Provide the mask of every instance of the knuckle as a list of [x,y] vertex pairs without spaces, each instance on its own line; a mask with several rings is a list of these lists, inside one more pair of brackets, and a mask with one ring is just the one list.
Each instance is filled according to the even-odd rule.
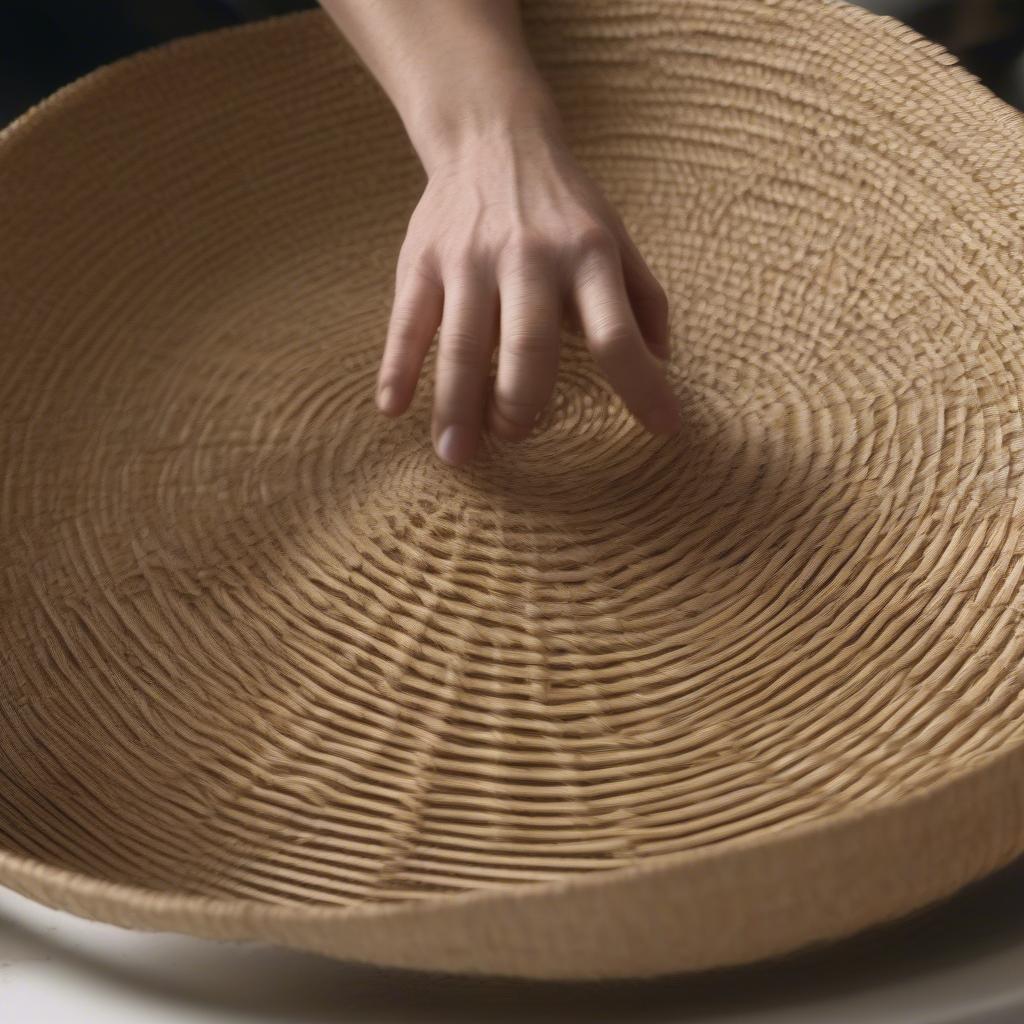
[[520,231],[512,235],[507,244],[507,253],[515,264],[522,266],[531,267],[548,262],[551,258],[553,253],[553,245],[542,235],[533,231]]
[[517,433],[528,431],[534,426],[543,408],[542,403],[496,391],[494,395],[494,411],[499,424]]
[[467,284],[479,281],[480,277],[487,271],[491,261],[488,248],[484,243],[478,240],[460,238],[451,240],[440,249],[439,261],[443,269],[441,274],[448,283],[455,282]]
[[535,357],[547,355],[551,351],[553,344],[551,337],[543,333],[535,331],[513,331],[505,344],[510,353],[517,358],[530,359]]
[[485,348],[480,339],[473,333],[460,329],[450,329],[442,335],[438,359],[446,364],[458,367],[477,367],[483,362]]
[[570,253],[580,261],[584,262],[588,260],[602,259],[612,256],[616,251],[616,241],[611,231],[602,225],[598,224],[592,224],[584,227],[576,233],[569,244]]
[[403,348],[416,343],[421,333],[421,322],[409,312],[404,310],[394,310],[391,316],[389,328],[389,338],[391,342]]
[[633,347],[634,337],[633,332],[629,326],[619,321],[609,321],[599,325],[594,331],[590,340],[591,348],[595,355],[611,358],[620,356],[626,353]]
[[399,251],[396,263],[396,277],[400,280],[409,274],[425,276],[429,274],[430,254],[417,242],[413,241],[407,237]]
[[521,395],[518,396],[507,392],[495,391],[495,401],[505,417],[515,421],[532,422],[540,406],[539,402]]

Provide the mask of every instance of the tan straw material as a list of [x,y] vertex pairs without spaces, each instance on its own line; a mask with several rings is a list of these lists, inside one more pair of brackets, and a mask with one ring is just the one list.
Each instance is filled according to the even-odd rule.
[[389,422],[373,412],[372,385],[389,309],[394,259],[423,178],[395,114],[329,22],[317,12],[184,41],[97,72],[38,107],[0,136],[0,515],[0,883],[54,906],[129,926],[273,941],[369,962],[556,978],[641,975],[750,961],[853,932],[942,898],[1024,850],[1024,428],[1024,126],[942,51],[890,20],[821,0],[537,0],[528,10],[533,47],[557,93],[578,155],[606,189],[671,295],[683,432],[673,440],[644,435],[601,381],[578,339],[568,339],[555,404],[525,444],[492,444],[473,468],[453,472],[431,453],[428,378],[411,415]]

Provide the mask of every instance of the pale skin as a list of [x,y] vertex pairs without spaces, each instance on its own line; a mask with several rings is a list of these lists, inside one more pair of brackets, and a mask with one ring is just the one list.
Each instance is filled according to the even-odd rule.
[[411,404],[426,357],[437,335],[431,432],[437,455],[454,466],[472,461],[485,430],[509,442],[526,438],[552,397],[558,370],[562,323],[577,327],[597,365],[638,422],[653,434],[672,434],[680,427],[679,405],[665,375],[669,339],[667,298],[612,206],[571,154],[553,97],[531,60],[521,28],[518,0],[320,0],[394,104],[427,174],[427,184],[412,217],[397,262],[394,300],[377,379],[376,404],[385,415],[400,416]]

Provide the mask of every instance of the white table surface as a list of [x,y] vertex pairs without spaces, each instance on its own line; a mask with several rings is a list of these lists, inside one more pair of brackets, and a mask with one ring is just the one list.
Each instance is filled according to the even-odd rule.
[[740,970],[643,982],[568,985],[449,977],[363,967],[255,944],[218,943],[165,934],[136,933],[54,912],[0,888],[0,1024],[229,1024],[239,1022],[381,1024],[543,1022],[602,1024],[919,1024],[1020,1024],[1024,1019],[1024,865],[1016,865],[945,904],[902,923],[813,953]]

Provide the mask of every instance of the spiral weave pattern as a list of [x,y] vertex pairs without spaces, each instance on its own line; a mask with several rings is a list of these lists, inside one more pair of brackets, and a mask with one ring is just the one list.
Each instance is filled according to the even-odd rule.
[[640,974],[746,960],[854,930],[944,895],[1024,849],[1021,790],[1008,780],[1023,743],[1024,137],[1020,121],[935,48],[890,21],[820,0],[563,0],[527,5],[532,47],[560,102],[575,150],[613,200],[673,301],[674,383],[686,425],[674,439],[645,436],[604,383],[579,340],[567,336],[556,398],[531,439],[511,446],[488,439],[479,462],[456,472],[436,461],[429,440],[430,369],[410,415],[388,422],[373,411],[373,379],[388,314],[394,257],[423,180],[395,114],[322,15],[304,15],[179,43],[99,72],[37,108],[0,137],[0,295],[0,881],[52,903],[124,923],[278,941],[387,963],[543,975]]

